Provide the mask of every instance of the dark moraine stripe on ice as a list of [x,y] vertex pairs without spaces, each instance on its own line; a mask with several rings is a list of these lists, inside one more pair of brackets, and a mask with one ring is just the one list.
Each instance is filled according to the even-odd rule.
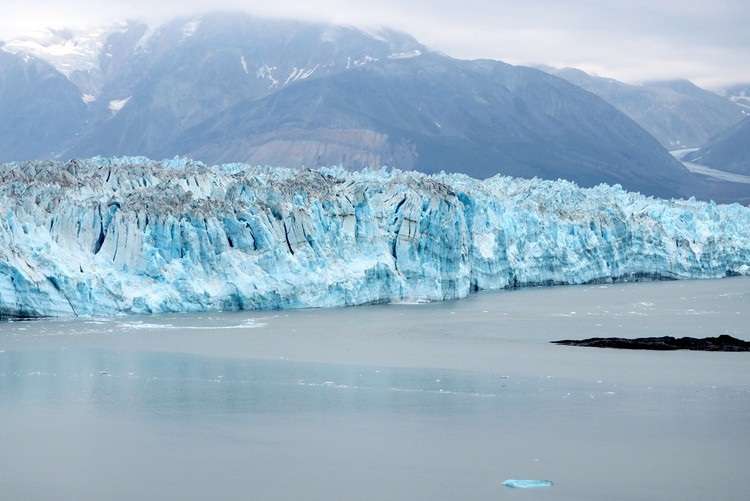
[[687,337],[677,338],[669,336],[630,339],[613,337],[609,338],[592,338],[580,340],[566,340],[552,341],[552,343],[561,345],[606,348],[650,350],[664,351],[675,350],[710,351],[717,351],[740,352],[750,351],[750,342],[741,340],[728,335],[721,335],[717,337],[699,338]]

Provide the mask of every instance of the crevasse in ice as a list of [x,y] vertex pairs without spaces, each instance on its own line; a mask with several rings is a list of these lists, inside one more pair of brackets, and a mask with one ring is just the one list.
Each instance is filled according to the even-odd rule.
[[439,300],[464,297],[474,290],[648,278],[708,278],[750,273],[750,209],[737,205],[722,206],[694,201],[666,201],[646,197],[606,185],[584,190],[571,183],[496,177],[482,181],[455,174],[428,175],[390,170],[351,172],[341,169],[293,170],[232,164],[212,167],[184,159],[157,162],[142,158],[96,158],[69,162],[27,162],[0,166],[0,315],[30,316],[317,307],[422,299]]

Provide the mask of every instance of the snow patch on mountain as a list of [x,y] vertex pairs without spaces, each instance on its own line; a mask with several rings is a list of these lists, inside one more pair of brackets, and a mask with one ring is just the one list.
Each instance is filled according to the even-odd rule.
[[188,21],[183,25],[182,30],[182,41],[186,40],[192,37],[197,32],[200,27],[202,21],[199,17],[198,19],[192,19]]
[[422,55],[422,51],[416,49],[409,51],[390,54],[388,57],[390,59],[410,59]]
[[379,58],[368,55],[361,56],[363,57],[352,59],[351,57],[347,57],[346,69],[352,69],[350,68],[360,67],[372,63],[378,62]]
[[732,95],[728,96],[730,100],[742,108],[743,114],[747,115],[750,114],[750,95],[747,91],[743,91],[736,95]]
[[108,105],[108,109],[112,114],[116,114],[122,110],[127,104],[130,100],[132,96],[122,99],[111,100]]
[[266,79],[270,81],[269,89],[278,86],[279,82],[275,77],[274,73],[278,68],[275,66],[270,66],[264,63],[256,72],[256,77],[259,79]]
[[304,80],[308,78],[318,69],[319,65],[317,63],[314,67],[310,68],[300,68],[294,67],[284,83],[285,86],[295,81],[300,80]]

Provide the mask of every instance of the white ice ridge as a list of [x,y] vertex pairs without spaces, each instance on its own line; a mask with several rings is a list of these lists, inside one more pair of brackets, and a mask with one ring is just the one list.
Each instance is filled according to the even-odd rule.
[[585,190],[570,182],[517,179],[499,176],[482,181],[456,174],[429,175],[391,170],[352,172],[337,168],[300,171],[233,164],[210,167],[183,158],[159,162],[138,158],[97,158],[83,161],[14,163],[0,166],[0,314],[21,316],[64,315],[316,307],[461,298],[476,290],[526,286],[669,278],[711,278],[750,273],[750,209],[742,206],[650,198],[605,185]]

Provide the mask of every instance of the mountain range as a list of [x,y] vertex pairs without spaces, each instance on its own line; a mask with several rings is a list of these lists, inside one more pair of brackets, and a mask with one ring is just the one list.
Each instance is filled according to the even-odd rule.
[[[566,178],[588,187],[603,182],[657,196],[694,196],[725,201],[750,199],[750,189],[691,174],[663,148],[664,138],[674,136],[678,145],[695,145],[743,118],[738,105],[683,81],[661,86],[667,102],[677,94],[682,107],[664,119],[676,126],[658,134],[649,126],[661,112],[646,120],[626,111],[613,97],[587,88],[564,71],[554,74],[492,60],[459,60],[431,50],[409,35],[388,29],[371,30],[330,24],[266,19],[235,13],[216,13],[177,19],[155,27],[132,21],[90,31],[54,30],[7,42],[0,49],[0,116],[9,117],[0,127],[0,161],[106,155],[142,155],[160,159],[182,154],[211,163],[233,161],[296,167],[339,164],[350,168],[390,166],[427,172],[458,171],[483,179],[499,173],[523,177]],[[657,92],[651,91],[639,107],[650,108]]]
[[540,67],[545,71],[560,77],[599,96],[627,115],[655,137],[666,148],[670,150],[702,146],[715,136],[740,122],[744,117],[740,103],[701,88],[686,80],[653,81],[637,85],[621,82],[613,79],[591,75],[581,70],[573,68],[556,69],[548,67]]

